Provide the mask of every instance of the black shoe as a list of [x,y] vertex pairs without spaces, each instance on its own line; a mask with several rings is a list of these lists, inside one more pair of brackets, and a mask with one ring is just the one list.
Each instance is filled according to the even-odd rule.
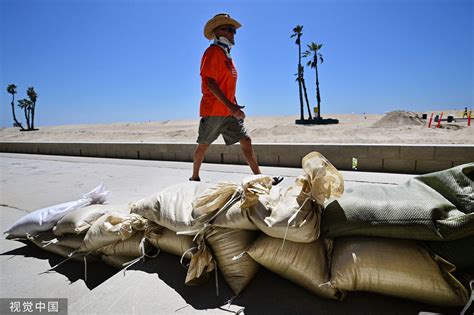
[[284,178],[281,176],[277,176],[279,177],[273,177],[272,182],[272,186],[275,186],[282,182]]
[[201,180],[199,177],[195,179],[194,180],[191,176],[189,179],[189,181],[195,181],[200,182]]

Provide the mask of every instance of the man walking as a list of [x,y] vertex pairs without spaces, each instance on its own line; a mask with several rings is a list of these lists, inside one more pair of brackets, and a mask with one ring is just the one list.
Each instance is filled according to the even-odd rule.
[[[226,145],[231,145],[239,142],[246,161],[254,174],[261,174],[255,154],[252,147],[251,139],[247,134],[244,124],[245,114],[242,110],[245,106],[239,106],[235,97],[237,77],[237,73],[231,57],[231,49],[235,43],[234,38],[237,30],[242,25],[228,14],[222,13],[215,16],[207,22],[204,28],[204,36],[213,42],[203,55],[200,68],[202,96],[200,107],[200,113],[201,117],[197,142],[197,146],[194,153],[192,181],[200,181],[199,172],[204,156],[210,145],[222,134]],[[283,178],[277,178],[276,181],[280,182]]]

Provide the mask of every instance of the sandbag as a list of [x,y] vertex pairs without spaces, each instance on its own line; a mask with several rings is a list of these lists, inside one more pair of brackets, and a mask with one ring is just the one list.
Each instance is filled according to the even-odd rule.
[[113,243],[97,249],[97,252],[101,253],[107,256],[123,256],[134,257],[134,258],[142,256],[145,253],[149,252],[149,247],[148,243],[143,242],[142,247],[141,245],[144,238],[144,231],[138,231],[134,235],[130,237],[125,240],[120,240]]
[[273,188],[269,195],[260,197],[259,203],[249,208],[248,214],[252,222],[264,233],[272,237],[284,239],[296,242],[310,243],[319,237],[320,207],[312,202],[310,199],[299,199],[303,187],[297,183],[284,188],[277,186]]
[[273,238],[266,235],[261,235],[252,245],[247,252],[256,262],[279,275],[307,289],[318,296],[335,299],[338,297],[337,290],[330,286],[329,279],[329,261],[328,254],[331,248],[331,240],[324,241],[319,239],[310,243],[299,243],[288,241],[283,242],[281,239]]
[[94,222],[85,235],[83,243],[79,249],[80,252],[85,252],[94,251],[100,248],[118,241],[123,241],[131,237],[139,231],[143,231],[146,227],[148,223],[148,220],[137,214],[129,214],[118,212],[111,212],[104,215]]
[[253,278],[259,269],[259,264],[254,261],[246,252],[246,251],[253,242],[258,234],[254,231],[233,229],[221,228],[214,227],[205,232],[205,240],[211,249],[213,256],[217,263],[217,265],[227,283],[236,295],[240,294]]
[[85,194],[78,200],[64,203],[36,210],[20,218],[6,231],[4,233],[9,234],[10,237],[25,237],[28,235],[35,235],[40,232],[51,230],[60,219],[69,213],[75,210],[91,204],[104,203],[108,199],[110,192],[105,190],[103,184],[99,185],[91,191]]
[[208,281],[210,274],[216,267],[216,263],[212,255],[211,251],[204,240],[203,235],[197,235],[197,250],[193,253],[189,264],[185,282],[186,285],[192,286],[196,285],[200,285]]
[[145,233],[146,239],[154,246],[160,250],[167,253],[175,255],[180,256],[180,257],[187,252],[185,258],[190,259],[192,255],[190,249],[197,246],[193,240],[193,236],[183,235],[177,235],[176,232],[170,230],[159,226],[155,226],[152,228],[148,228]]
[[200,182],[190,181],[170,186],[155,194],[131,204],[130,207],[131,213],[135,213],[140,215],[159,225],[167,228],[175,232],[192,231],[197,230],[202,227],[202,224],[197,223],[192,216],[192,202],[202,192],[207,189],[208,185]]
[[457,306],[464,305],[468,298],[468,292],[462,285],[451,273],[455,269],[453,265],[438,256],[432,258],[427,250],[414,240],[400,240],[385,238],[350,237],[336,239],[334,245],[331,268],[331,285],[341,291],[367,291],[399,297],[442,306]]
[[252,222],[263,232],[272,237],[279,238],[283,238],[291,241],[308,243],[312,242],[318,238],[320,233],[320,221],[322,205],[327,198],[340,196],[344,190],[343,180],[340,174],[324,156],[317,152],[313,152],[303,157],[302,164],[305,175],[299,176],[295,183],[285,188],[279,186],[273,187],[269,194],[259,196],[259,202],[248,210],[249,216]]
[[254,230],[259,230],[251,221],[248,215],[249,207],[257,204],[260,196],[269,194],[272,187],[272,181],[271,177],[262,175],[253,175],[243,179],[242,183],[239,185],[229,182],[224,182],[213,185],[199,196],[196,199],[193,203],[193,217],[199,222],[206,224],[210,223],[219,227],[236,228]]
[[474,173],[474,162],[442,171],[415,177],[403,184],[394,186],[371,184],[362,184],[348,190],[342,197],[327,204],[322,216],[322,231],[325,236],[330,237],[349,236],[353,235],[387,237],[435,241],[459,239],[474,235],[474,213],[472,209],[474,202],[474,182],[472,177],[466,175]]
[[261,217],[265,217],[265,213],[266,215],[268,210],[262,207],[255,206],[251,208],[242,208],[240,202],[236,201],[231,207],[217,215],[215,219],[211,222],[213,226],[227,228],[235,229],[256,230],[260,229],[251,221],[249,213],[250,209],[253,211],[262,211]]
[[[85,235],[67,235],[59,237],[53,234],[52,231],[46,231],[40,233],[33,237],[33,236],[28,237],[29,240],[37,246],[42,249],[53,253],[61,256],[67,258],[71,255],[71,259],[75,261],[82,262],[84,261],[84,254],[75,254],[75,250],[81,246],[84,236]],[[93,262],[97,261],[93,254],[87,256],[87,262]]]
[[69,213],[59,220],[53,229],[54,234],[59,236],[65,234],[79,234],[89,229],[92,224],[99,218],[106,213],[113,211],[117,211],[125,213],[129,211],[128,205],[108,205],[96,204],[77,209]]

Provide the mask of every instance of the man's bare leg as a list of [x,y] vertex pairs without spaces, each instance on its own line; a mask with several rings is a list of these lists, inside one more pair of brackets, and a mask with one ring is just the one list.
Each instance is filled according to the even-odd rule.
[[199,181],[200,179],[199,174],[201,165],[204,159],[205,154],[210,145],[208,144],[198,144],[196,147],[194,154],[193,163],[193,172],[192,177],[189,179]]
[[248,136],[240,140],[240,145],[245,159],[247,163],[250,167],[253,173],[257,175],[257,174],[261,174],[255,153],[254,152],[252,147],[251,140]]

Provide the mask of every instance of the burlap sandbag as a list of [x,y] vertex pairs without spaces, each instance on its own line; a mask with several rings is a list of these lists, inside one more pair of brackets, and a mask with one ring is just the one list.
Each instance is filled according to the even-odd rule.
[[145,233],[146,239],[154,246],[160,250],[167,253],[179,256],[181,256],[186,253],[185,258],[190,259],[192,255],[191,248],[196,247],[195,243],[192,236],[184,235],[177,235],[176,232],[170,230],[166,228],[155,225],[151,228],[148,228]]
[[313,293],[321,297],[334,299],[338,298],[337,290],[330,286],[329,279],[329,264],[328,251],[330,254],[331,240],[324,241],[320,239],[310,243],[299,243],[287,241],[283,244],[281,239],[273,238],[262,234],[252,245],[247,252],[256,262],[279,275],[307,289]]
[[227,228],[235,229],[256,230],[260,229],[251,221],[249,213],[250,209],[253,211],[260,211],[264,212],[259,216],[264,217],[268,210],[262,207],[255,206],[251,208],[242,208],[240,201],[236,201],[230,208],[224,211],[218,215],[216,217],[212,222],[212,226]]
[[144,238],[144,231],[138,231],[134,235],[130,237],[125,240],[120,240],[113,243],[97,249],[97,252],[101,253],[108,256],[118,256],[139,257],[148,252],[150,244],[142,241]]
[[[71,255],[71,259],[76,261],[83,262],[84,260],[84,254],[75,254],[75,250],[76,250],[82,245],[84,234],[76,235],[66,235],[58,237],[50,230],[40,233],[33,237],[27,238],[33,243],[42,249],[53,253],[61,256],[67,258]],[[97,261],[93,254],[87,256],[87,262],[93,262]]]
[[258,234],[254,231],[213,227],[205,233],[205,239],[211,249],[218,267],[227,283],[236,295],[240,294],[253,278],[259,269],[259,264],[254,261],[246,252],[246,251],[253,242]]
[[193,217],[198,221],[206,224],[209,223],[219,227],[233,228],[255,230],[259,230],[251,221],[248,214],[249,207],[257,204],[260,196],[269,194],[272,187],[272,181],[271,177],[262,175],[253,175],[243,179],[242,183],[239,185],[229,182],[224,182],[213,185],[199,196],[196,199],[193,203]]
[[314,204],[310,199],[302,198],[302,186],[298,183],[285,188],[277,186],[272,189],[269,195],[260,197],[260,202],[253,206],[248,210],[248,214],[252,222],[264,233],[272,237],[284,239],[296,242],[300,242],[309,243],[317,239],[319,235],[320,207]]
[[474,170],[474,162],[442,171],[415,177],[400,185],[360,184],[347,191],[342,197],[327,204],[322,216],[322,233],[328,237],[352,236],[356,235],[439,241],[459,239],[474,235],[474,182],[473,178]]
[[462,285],[451,273],[455,269],[453,265],[437,256],[433,259],[425,248],[415,241],[380,238],[356,237],[335,239],[331,268],[331,283],[334,288],[343,291],[367,291],[420,301],[425,303],[446,306],[455,306],[464,305],[468,298],[468,292]]
[[88,230],[93,223],[94,222],[103,215],[109,212],[116,211],[123,212],[125,213],[129,211],[128,205],[109,205],[95,204],[78,209],[68,214],[59,220],[56,224],[53,229],[54,234],[59,236],[65,234],[79,234]]
[[203,225],[195,221],[192,215],[192,203],[195,198],[208,188],[208,185],[203,183],[190,181],[170,186],[155,194],[131,204],[130,207],[131,213],[135,213],[139,214],[153,222],[159,225],[167,228],[175,232],[192,231],[199,230]]
[[285,188],[279,186],[273,187],[269,194],[265,195],[260,195],[260,202],[249,208],[249,214],[250,218],[255,225],[263,232],[272,237],[283,238],[291,241],[309,243],[317,239],[320,233],[320,221],[322,205],[327,198],[340,196],[344,190],[343,178],[340,174],[328,160],[318,152],[312,152],[305,156],[302,161],[302,165],[305,175],[299,176],[295,183]]
[[137,214],[129,214],[117,212],[111,212],[104,215],[94,222],[85,235],[83,244],[79,249],[80,252],[85,252],[94,251],[105,246],[119,241],[123,241],[131,237],[139,231],[143,231],[148,224],[148,220]]
[[210,249],[207,245],[202,235],[198,235],[197,244],[198,242],[197,250],[193,254],[190,261],[185,281],[185,285],[199,285],[204,283],[208,281],[210,273],[215,269],[216,263],[213,257]]

